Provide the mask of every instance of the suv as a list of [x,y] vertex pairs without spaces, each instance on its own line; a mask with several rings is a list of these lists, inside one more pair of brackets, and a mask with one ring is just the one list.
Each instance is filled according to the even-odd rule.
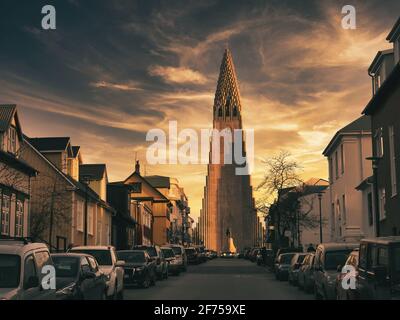
[[27,240],[23,239],[19,240],[9,239],[0,239],[0,300],[54,300],[56,297],[56,288],[52,289],[43,288],[44,284],[48,284],[55,283],[55,279],[48,278],[48,270],[42,269],[46,266],[53,266],[48,248],[45,244],[39,243],[31,243]]
[[133,250],[138,250],[147,251],[152,260],[156,261],[156,273],[159,280],[166,279],[168,278],[168,264],[164,257],[163,253],[158,245],[148,246],[142,245],[138,245],[133,247]]
[[185,272],[187,271],[187,256],[185,250],[185,249],[183,246],[175,244],[171,244],[170,246],[174,252],[179,265],[180,265],[180,271]]
[[336,300],[336,280],[350,253],[359,246],[359,244],[343,243],[323,243],[318,246],[316,250],[313,268],[314,268],[314,277],[315,285],[314,289],[315,297],[318,300],[322,299],[329,300]]
[[125,262],[117,259],[115,248],[111,246],[82,246],[78,247],[74,247],[67,252],[76,253],[81,253],[90,255],[94,257],[97,261],[101,271],[105,274],[106,278],[107,290],[107,298],[112,299],[123,299],[124,281],[124,270]]
[[362,240],[359,252],[359,260],[357,282],[357,290],[360,299],[391,299],[395,300],[400,299],[400,236],[394,236],[392,237],[382,237]]

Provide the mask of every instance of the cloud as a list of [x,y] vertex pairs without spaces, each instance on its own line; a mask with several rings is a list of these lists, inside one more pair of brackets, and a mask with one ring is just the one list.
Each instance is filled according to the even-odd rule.
[[207,78],[199,72],[185,67],[167,67],[158,65],[154,65],[149,67],[149,74],[152,76],[158,76],[162,78],[165,82],[170,83],[184,84],[186,83],[203,84],[207,82]]
[[112,83],[104,81],[98,81],[100,82],[96,82],[90,83],[90,86],[97,88],[103,88],[113,90],[130,91],[134,91],[143,90],[142,88],[138,87],[136,83],[132,82],[126,83]]

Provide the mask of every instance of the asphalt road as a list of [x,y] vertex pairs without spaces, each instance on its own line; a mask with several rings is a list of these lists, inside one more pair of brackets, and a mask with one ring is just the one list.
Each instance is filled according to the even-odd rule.
[[130,300],[308,300],[313,299],[312,295],[305,294],[296,287],[291,286],[286,282],[281,282],[276,280],[273,274],[266,269],[246,260],[238,259],[218,259],[196,266],[190,266],[187,272],[183,273],[179,276],[172,276],[167,280],[157,282],[156,286],[147,289],[135,288],[126,288],[124,293],[125,299]]

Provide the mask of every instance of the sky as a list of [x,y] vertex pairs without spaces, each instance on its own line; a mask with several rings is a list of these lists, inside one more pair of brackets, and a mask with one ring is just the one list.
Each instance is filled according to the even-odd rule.
[[[194,219],[199,215],[206,173],[205,165],[146,165],[146,150],[151,143],[146,141],[146,133],[153,128],[167,129],[169,121],[177,121],[179,130],[190,128],[197,130],[212,127],[212,109],[219,69],[224,49],[229,47],[233,56],[241,94],[244,127],[255,129],[255,168],[252,177],[254,187],[261,181],[265,168],[262,161],[284,150],[290,152],[302,168],[301,174],[304,179],[313,177],[328,178],[327,162],[321,153],[336,131],[358,117],[371,97],[371,85],[367,70],[377,52],[390,47],[385,38],[400,14],[400,2],[396,0],[309,1],[211,0],[198,1],[156,0],[0,0],[0,41],[0,104],[17,104],[24,133],[31,137],[70,136],[74,145],[81,145],[84,163],[107,163],[109,181],[123,180],[133,171],[136,156],[141,162],[143,175],[165,175],[177,178],[187,194]],[[56,8],[57,30],[43,30],[41,8],[48,3]],[[353,30],[342,29],[342,6],[352,3],[357,13],[357,28]]]

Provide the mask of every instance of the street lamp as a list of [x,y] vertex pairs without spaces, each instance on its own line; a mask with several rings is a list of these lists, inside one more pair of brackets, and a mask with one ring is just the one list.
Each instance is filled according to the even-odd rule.
[[371,161],[372,161],[373,177],[374,192],[375,202],[375,219],[376,237],[380,237],[380,228],[379,224],[380,214],[379,201],[378,180],[378,169],[380,160],[382,160],[382,157],[369,157],[365,159]]
[[320,235],[320,243],[323,243],[323,239],[322,224],[322,202],[323,192],[319,192],[321,193],[318,193],[319,205],[319,219]]

